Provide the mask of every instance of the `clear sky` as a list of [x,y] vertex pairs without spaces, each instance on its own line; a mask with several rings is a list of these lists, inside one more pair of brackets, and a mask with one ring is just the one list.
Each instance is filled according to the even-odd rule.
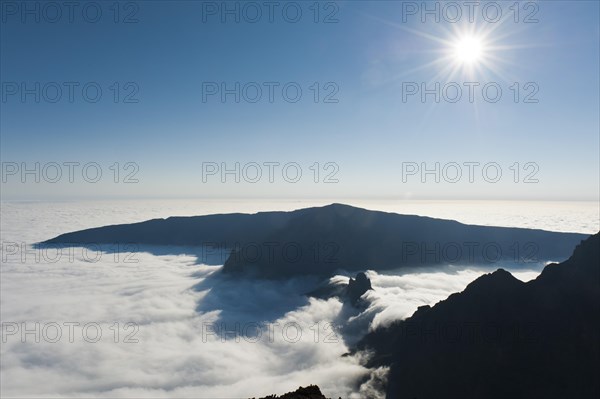
[[[326,2],[243,2],[145,1],[122,2],[115,8],[115,1],[77,2],[70,10],[61,1],[47,7],[45,2],[1,1],[1,117],[2,199],[98,198],[102,197],[307,198],[504,199],[599,200],[599,3],[595,1],[486,2],[476,3],[471,10],[465,3],[368,1]],[[232,170],[239,163],[239,184],[234,174],[219,175],[223,166]],[[39,162],[39,172],[21,175],[23,168],[34,169]],[[423,167],[434,170],[439,162],[438,173],[422,174]],[[303,172],[299,182],[293,183],[298,168]],[[96,169],[102,169],[102,178],[94,182]],[[83,164],[93,165],[82,178]],[[55,179],[57,163],[63,176]],[[420,97],[424,88],[434,93]],[[103,93],[94,103],[98,87]],[[257,163],[263,176],[256,178]]]

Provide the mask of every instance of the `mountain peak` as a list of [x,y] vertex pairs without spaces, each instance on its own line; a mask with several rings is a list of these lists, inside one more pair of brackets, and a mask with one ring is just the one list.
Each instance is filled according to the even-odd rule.
[[469,284],[463,292],[475,293],[479,293],[487,295],[492,295],[501,292],[506,292],[507,290],[522,286],[524,283],[516,278],[509,272],[501,268],[500,268],[495,271],[484,275],[478,278]]
[[308,208],[311,209],[316,209],[332,211],[366,211],[365,209],[346,204],[340,203],[333,203],[319,207],[313,208]]

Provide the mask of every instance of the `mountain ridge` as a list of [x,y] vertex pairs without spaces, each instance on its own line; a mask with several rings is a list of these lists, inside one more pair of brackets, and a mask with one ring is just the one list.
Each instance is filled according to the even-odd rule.
[[[72,245],[134,243],[142,245],[197,246],[211,244],[220,245],[228,251],[224,264],[224,273],[239,273],[268,278],[284,278],[289,276],[310,274],[330,276],[340,269],[355,272],[368,269],[387,270],[405,266],[414,266],[470,263],[487,264],[505,260],[520,262],[524,255],[535,255],[536,260],[554,260],[568,257],[573,246],[588,235],[573,233],[561,233],[530,229],[469,225],[452,220],[368,210],[338,203],[321,207],[306,208],[288,212],[281,211],[246,214],[241,213],[155,219],[137,223],[105,226],[62,234],[38,245],[68,244]],[[526,246],[533,245],[534,252]]]
[[537,278],[528,282],[522,282],[502,269],[480,277],[469,284],[462,292],[453,294],[433,306],[421,306],[411,317],[371,332],[359,344],[357,349],[372,354],[369,367],[390,366],[390,373],[387,398],[459,398],[480,397],[493,398],[516,397],[598,397],[600,389],[597,373],[600,369],[600,276],[600,233],[592,236],[578,245],[569,259],[561,263],[548,265]]

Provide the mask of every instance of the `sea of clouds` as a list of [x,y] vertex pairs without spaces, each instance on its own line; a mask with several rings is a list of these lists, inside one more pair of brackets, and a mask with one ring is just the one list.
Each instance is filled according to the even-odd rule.
[[[182,206],[181,202],[160,203],[68,202],[45,203],[25,202],[3,202],[1,212],[2,253],[0,293],[2,331],[1,360],[1,395],[9,397],[152,397],[241,398],[287,392],[301,386],[317,383],[327,396],[351,398],[377,397],[377,382],[384,377],[385,370],[366,370],[357,356],[347,356],[350,347],[368,330],[411,315],[418,306],[435,303],[458,291],[482,274],[494,269],[450,267],[385,274],[368,271],[374,289],[365,294],[365,307],[357,309],[335,299],[321,300],[304,296],[320,282],[308,277],[281,282],[227,278],[222,275],[220,266],[203,264],[193,249],[134,253],[104,252],[75,248],[60,256],[32,249],[32,244],[68,231],[109,224],[134,222],[157,217],[239,211],[241,204],[204,203]],[[514,266],[514,276],[526,281],[536,277],[543,265]],[[298,208],[297,203],[256,205],[247,211]],[[349,274],[340,273],[331,282],[346,282]],[[584,232],[590,227],[583,223],[571,228]]]

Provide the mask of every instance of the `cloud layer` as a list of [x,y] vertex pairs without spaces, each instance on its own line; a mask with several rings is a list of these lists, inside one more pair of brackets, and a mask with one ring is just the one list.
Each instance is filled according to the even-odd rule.
[[[356,357],[344,356],[350,345],[371,328],[408,316],[420,305],[432,304],[465,287],[470,282],[489,269],[461,269],[449,267],[437,270],[413,271],[384,275],[368,271],[374,289],[365,295],[369,306],[360,311],[343,304],[336,299],[321,300],[304,297],[318,282],[309,278],[292,279],[286,282],[235,280],[222,277],[219,266],[202,265],[194,255],[157,255],[138,253],[131,258],[103,252],[98,261],[88,261],[76,250],[72,257],[62,257],[57,262],[35,261],[35,253],[28,252],[24,262],[18,255],[3,259],[1,272],[2,338],[1,361],[2,395],[13,397],[173,397],[222,398],[257,396],[285,392],[310,384],[318,384],[327,396],[357,398],[375,395],[386,370],[366,370]],[[75,204],[71,209],[60,204],[50,207],[32,204],[2,208],[2,241],[25,242],[24,250],[32,251],[29,244],[64,232],[94,225],[141,220],[156,216],[157,209],[136,212],[126,208],[115,211],[103,206],[95,210]],[[527,280],[537,275],[539,269],[518,271],[517,277]],[[344,282],[347,276],[335,276],[332,281]]]

